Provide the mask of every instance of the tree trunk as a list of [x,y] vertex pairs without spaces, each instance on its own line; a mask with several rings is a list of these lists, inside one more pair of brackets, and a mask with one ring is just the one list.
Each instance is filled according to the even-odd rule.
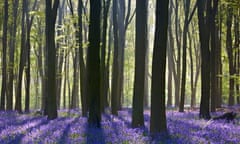
[[182,48],[183,48],[182,69],[182,73],[181,88],[180,103],[179,108],[179,112],[184,112],[185,93],[186,77],[186,65],[187,53],[186,55],[187,51],[187,37],[188,27],[189,19],[188,21],[190,5],[190,0],[185,0],[184,3],[185,18],[184,22],[183,37],[183,43]]
[[17,95],[16,99],[15,110],[16,110],[20,113],[22,113],[22,82],[24,67],[26,64],[26,33],[25,35],[26,31],[26,29],[25,22],[26,24],[25,18],[27,9],[26,5],[26,3],[27,5],[26,0],[23,0],[22,5],[22,20],[21,33],[22,31],[21,36],[21,44],[20,61],[19,67],[18,80],[18,84]]
[[181,41],[181,35],[178,33],[180,33],[179,16],[178,11],[179,13],[179,4],[178,0],[175,0],[176,7],[175,10],[175,32],[176,38],[177,52],[176,69],[176,73],[174,74],[175,88],[175,107],[178,107],[179,105],[180,90],[180,86],[181,78],[180,80],[181,72],[181,44],[180,39]]
[[54,0],[53,5],[52,4],[52,0],[46,0],[46,25],[46,31],[45,35],[46,39],[46,51],[47,67],[46,72],[47,70],[46,76],[47,80],[46,81],[47,91],[46,89],[47,94],[46,101],[47,115],[49,120],[51,120],[57,118],[57,111],[56,92],[56,58],[55,39],[55,25],[57,13],[57,11],[59,4],[59,0]]
[[154,44],[153,54],[152,71],[152,79],[151,100],[151,111],[150,126],[150,130],[151,134],[161,133],[166,135],[167,131],[166,119],[165,104],[165,82],[166,62],[166,58],[167,40],[168,18],[168,6],[169,2],[168,0],[162,1],[158,0],[156,6],[156,26]]
[[6,92],[6,87],[7,81],[6,83],[7,79],[6,80],[7,76],[7,70],[6,72],[7,64],[7,60],[6,56],[7,52],[7,35],[8,31],[7,27],[8,23],[8,0],[5,0],[4,3],[4,15],[3,30],[3,34],[2,49],[3,47],[2,54],[2,84],[1,95],[1,99],[0,110],[5,110],[5,106]]
[[232,106],[234,103],[234,77],[233,77],[235,73],[234,62],[233,54],[232,39],[232,22],[233,14],[233,10],[232,8],[228,8],[227,11],[227,26],[226,43],[226,47],[228,56],[229,64],[229,85],[230,83],[229,90],[229,94],[228,105]]
[[89,36],[89,46],[87,56],[87,94],[89,98],[89,116],[88,121],[89,125],[95,127],[100,128],[101,117],[100,102],[100,23],[101,5],[101,1],[99,0],[90,0],[90,15]]
[[80,73],[80,86],[81,98],[82,110],[82,114],[83,116],[87,116],[87,106],[86,89],[86,67],[84,62],[83,45],[83,35],[82,37],[83,31],[82,17],[83,4],[82,0],[79,0],[78,3],[78,35],[78,40],[79,56]]
[[[236,76],[237,74],[239,78],[240,76],[240,47],[239,49],[240,43],[240,35],[239,30],[240,32],[239,23],[239,19],[240,21],[239,16],[240,14],[237,15],[237,13],[234,17],[234,27],[235,39],[234,48],[236,48],[237,49],[235,53],[235,60]],[[237,103],[240,104],[240,83],[238,82],[237,81],[235,86],[236,88],[237,99]]]
[[133,100],[133,104],[132,111],[133,109],[132,116],[132,127],[140,127],[144,126],[143,106],[144,102],[144,97],[145,91],[144,93],[145,87],[145,71],[146,59],[147,39],[147,18],[148,12],[147,14],[148,8],[148,1],[146,0],[141,0],[143,1],[136,0],[136,31],[135,38],[136,36],[135,47],[135,68],[134,85]]
[[210,37],[209,20],[210,7],[211,1],[202,0],[198,0],[197,2],[198,10],[198,14],[199,32],[201,52],[201,93],[200,110],[199,117],[202,118],[206,119],[210,119],[209,105],[210,95],[210,65],[209,63],[210,59],[209,40]]
[[211,33],[211,66],[210,71],[211,69],[211,112],[215,112],[216,110],[216,106],[217,92],[217,61],[216,57],[217,51],[217,39],[216,22],[215,24],[217,11],[218,4],[218,0],[213,0],[214,4],[212,8],[211,9],[212,13],[211,11],[210,21]]
[[113,30],[114,36],[113,34],[114,40],[114,54],[113,59],[112,76],[112,82],[111,99],[111,103],[112,113],[113,115],[117,115],[118,108],[117,103],[118,105],[118,98],[120,97],[119,88],[119,79],[120,81],[119,73],[120,69],[119,65],[120,60],[119,55],[119,29],[118,31],[117,9],[118,2],[117,0],[113,0],[113,4],[112,8],[113,14]]
[[[65,40],[58,40],[56,46],[57,44],[56,49],[56,50],[58,54],[57,55],[57,74],[56,83],[57,81],[56,89],[57,105],[58,108],[60,108],[61,103],[62,87],[63,72],[62,71],[63,67],[64,55],[64,49],[60,47],[60,43],[59,41],[63,42]],[[58,25],[59,29],[57,30],[57,34],[58,36],[62,35],[62,32],[61,28],[63,21],[64,16],[64,12],[65,2],[67,0],[63,0],[60,6],[61,8],[59,9],[58,16]]]
[[103,0],[103,16],[102,33],[102,37],[101,42],[102,40],[101,53],[101,65],[100,63],[101,71],[101,103],[101,110],[103,113],[106,106],[107,96],[107,88],[105,80],[106,82],[110,78],[106,77],[106,46],[107,34],[108,20],[108,16],[110,5],[111,0],[106,0],[108,1]]
[[19,0],[14,0],[13,3],[13,7],[12,11],[13,15],[13,20],[11,34],[10,39],[9,62],[9,74],[8,85],[7,102],[7,110],[12,110],[13,108],[13,92],[14,74],[14,64],[15,56],[16,40],[17,23],[18,8],[19,2]]

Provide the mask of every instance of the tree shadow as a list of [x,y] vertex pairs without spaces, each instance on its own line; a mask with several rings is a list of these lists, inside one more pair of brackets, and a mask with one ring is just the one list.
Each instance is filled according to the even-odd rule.
[[61,137],[57,143],[62,144],[68,143],[68,139],[69,133],[71,126],[78,122],[79,121],[79,117],[78,117],[74,118],[74,120],[72,122],[68,123],[66,127],[64,129]]
[[[14,126],[27,125],[28,125],[28,126],[28,127],[24,129],[24,126],[20,127],[23,129],[18,129],[15,131],[10,131],[13,132],[10,136],[9,134],[7,139],[0,139],[0,143],[5,143],[14,144],[23,143],[21,142],[28,132],[30,132],[34,129],[40,128],[43,124],[44,125],[48,124],[48,121],[47,120],[43,120],[37,124],[32,126],[29,126],[31,123],[38,119],[39,118],[35,118],[31,119],[25,120],[23,122],[16,124],[10,125],[14,127]],[[13,133],[17,131],[18,131],[20,131],[15,134]],[[29,122],[30,124],[28,124]]]
[[86,134],[86,144],[104,144],[106,143],[105,138],[105,134],[103,129],[102,128],[102,123],[100,127],[100,128],[90,125],[87,125],[85,132]]

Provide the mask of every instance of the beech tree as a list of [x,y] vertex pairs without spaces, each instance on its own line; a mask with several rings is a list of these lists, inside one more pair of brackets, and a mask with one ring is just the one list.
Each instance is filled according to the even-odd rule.
[[168,10],[169,0],[157,0],[156,7],[156,25],[154,43],[153,55],[152,68],[152,78],[151,99],[151,110],[150,127],[150,131],[152,134],[159,133],[167,133],[166,117],[165,98],[165,83],[166,61],[167,40],[168,20]]
[[89,35],[89,44],[87,56],[87,95],[89,98],[89,116],[88,121],[90,126],[99,127],[100,127],[101,118],[100,101],[100,23],[101,5],[101,1],[99,0],[90,0],[90,14]]
[[134,84],[133,103],[132,124],[133,128],[134,127],[144,126],[144,121],[143,112],[144,104],[143,99],[144,101],[145,87],[145,72],[146,59],[147,41],[147,15],[148,1],[146,0],[136,0],[136,32],[135,37],[136,35],[135,48],[135,71]]
[[59,0],[53,0],[55,1],[50,0],[46,0],[46,9],[45,14],[46,20],[45,18],[46,26],[45,32],[46,44],[46,67],[47,74],[46,72],[46,89],[47,95],[46,100],[45,111],[47,115],[49,120],[57,118],[57,110],[56,91],[56,58],[55,39],[55,25],[56,21],[57,11],[59,4]]

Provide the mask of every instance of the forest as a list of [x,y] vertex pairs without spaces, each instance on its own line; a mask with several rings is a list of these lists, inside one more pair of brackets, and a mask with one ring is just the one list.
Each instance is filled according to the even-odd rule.
[[0,7],[0,144],[7,144],[76,144],[201,144],[240,144],[240,4],[240,0],[0,0]]

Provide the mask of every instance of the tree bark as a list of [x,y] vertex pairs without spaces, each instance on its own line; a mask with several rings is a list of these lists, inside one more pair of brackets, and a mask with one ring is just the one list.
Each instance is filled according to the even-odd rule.
[[167,0],[164,1],[158,0],[156,6],[156,26],[154,44],[153,54],[152,71],[152,79],[151,100],[151,111],[150,126],[150,130],[151,134],[155,135],[157,133],[167,134],[166,116],[165,107],[165,82],[166,62],[166,58],[167,40],[168,18],[168,7],[169,1]]
[[57,11],[59,4],[59,0],[54,0],[53,4],[52,1],[53,0],[46,0],[46,25],[45,35],[46,39],[46,57],[47,61],[46,78],[47,78],[46,83],[47,88],[46,90],[47,94],[46,101],[47,115],[49,120],[51,120],[57,118],[57,110],[56,91],[56,58],[55,39],[55,25],[56,21]]
[[7,66],[7,60],[6,56],[7,50],[7,39],[8,41],[7,37],[8,29],[7,30],[8,26],[7,27],[8,23],[8,0],[5,0],[4,3],[4,15],[3,30],[3,34],[2,49],[3,47],[2,56],[2,82],[1,97],[1,101],[0,108],[1,110],[5,110],[5,104],[6,94],[7,74],[6,68]]
[[228,105],[232,106],[234,103],[234,77],[233,77],[235,73],[234,62],[233,54],[232,37],[232,25],[233,13],[233,9],[229,6],[227,10],[227,20],[226,22],[227,26],[226,43],[226,47],[228,56],[229,64],[229,94]]
[[11,32],[9,50],[9,73],[8,84],[7,101],[7,110],[12,110],[13,108],[13,91],[14,75],[14,64],[15,56],[16,40],[17,24],[17,20],[18,10],[19,0],[14,0],[13,3],[13,10],[12,8],[13,18],[12,28]]
[[99,0],[90,0],[90,15],[89,36],[89,46],[87,56],[87,94],[89,98],[89,116],[88,121],[89,125],[95,127],[100,128],[101,117],[100,102],[100,23],[101,5],[101,1]]
[[132,127],[140,127],[144,126],[144,118],[143,114],[144,106],[143,108],[144,103],[145,77],[146,54],[147,46],[147,19],[148,11],[147,13],[148,7],[148,1],[146,0],[141,0],[143,1],[136,0],[136,31],[135,38],[136,36],[135,47],[135,69],[134,84],[133,101],[133,105],[132,110],[133,108],[132,117]]
[[22,17],[21,34],[21,45],[20,60],[18,76],[18,84],[16,100],[15,109],[16,110],[20,113],[22,113],[22,82],[24,67],[26,64],[26,33],[25,35],[26,31],[26,28],[25,23],[26,23],[25,19],[27,7],[26,6],[26,0],[23,0],[22,5]]
[[198,0],[197,2],[198,10],[198,14],[199,32],[201,52],[201,93],[200,110],[199,117],[202,118],[206,119],[210,119],[209,105],[210,95],[210,63],[209,65],[210,58],[209,41],[210,37],[209,20],[210,7],[211,1],[205,0]]

